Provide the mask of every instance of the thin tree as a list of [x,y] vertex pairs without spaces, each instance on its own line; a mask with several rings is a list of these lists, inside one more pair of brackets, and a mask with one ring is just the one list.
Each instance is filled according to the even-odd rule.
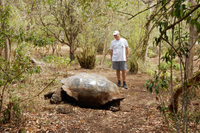
[[[150,27],[151,21],[150,21],[152,13],[152,9],[150,8],[149,12],[151,12],[147,15],[146,20],[147,18],[147,22],[145,26],[145,37],[144,35],[145,38],[143,42],[142,50],[141,55],[141,57],[145,64],[147,56],[147,54],[149,45],[148,41],[149,43],[149,39],[150,33],[149,35],[150,29]],[[145,5],[146,3],[148,7],[151,7],[154,0],[142,0],[142,1]]]
[[71,1],[64,1],[60,0],[52,3],[43,3],[42,2],[43,6],[39,5],[38,6],[42,11],[42,13],[39,13],[39,20],[44,28],[43,28],[47,35],[47,36],[52,37],[53,37],[62,44],[68,45],[70,49],[70,58],[72,62],[75,58],[75,54],[74,53],[77,47],[76,43],[78,34],[81,33],[81,26],[82,24],[80,20],[79,19],[80,17],[78,13],[76,12],[77,4],[75,0]]
[[[193,25],[192,25],[190,21],[189,29],[190,27],[189,31],[190,29],[190,36],[189,47],[188,45],[189,52],[187,53],[186,64],[185,63],[186,69],[186,78],[188,78],[192,77],[193,73],[193,62],[195,50],[195,44],[198,39],[198,33],[197,28]],[[189,0],[190,4],[191,2],[191,7],[195,6],[197,4],[196,1],[197,0]],[[192,13],[191,15],[193,18],[194,14],[194,13]]]
[[[8,61],[10,61],[10,48],[11,50],[8,39],[5,34],[6,27],[5,20],[6,19],[1,19],[1,29],[3,34],[4,32],[4,39],[3,37],[5,49],[5,59]],[[0,0],[1,12],[1,14],[4,14],[5,9],[4,0]],[[5,15],[4,17],[6,17]]]

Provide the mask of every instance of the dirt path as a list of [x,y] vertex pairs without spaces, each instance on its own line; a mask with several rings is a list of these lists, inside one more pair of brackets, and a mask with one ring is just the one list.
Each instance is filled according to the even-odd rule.
[[[116,112],[105,110],[86,108],[81,108],[77,106],[73,106],[68,104],[52,105],[49,102],[49,100],[44,100],[43,94],[37,99],[39,105],[28,108],[33,108],[23,112],[25,119],[21,125],[21,127],[17,127],[9,123],[4,125],[4,127],[0,127],[0,132],[17,132],[22,131],[27,132],[36,132],[41,133],[45,132],[54,133],[104,133],[147,133],[151,132],[153,133],[168,132],[166,125],[162,116],[157,108],[158,104],[157,103],[155,94],[150,94],[144,86],[146,80],[151,78],[145,74],[140,73],[138,74],[127,74],[127,81],[128,89],[120,88],[120,92],[125,99],[121,103],[121,110]],[[68,72],[67,76],[71,76],[80,73],[93,73],[104,76],[108,79],[115,83],[117,82],[115,73],[116,72],[109,68],[97,68],[92,70],[84,69],[79,69],[78,67],[72,66]],[[44,79],[49,76],[45,76],[46,72],[44,75],[39,77],[38,82],[41,82],[41,80],[46,81],[45,84],[50,83]],[[63,73],[58,77],[58,81],[63,78]],[[52,90],[59,86],[52,85]],[[31,111],[32,109],[38,111]]]
[[[155,95],[148,92],[144,86],[146,80],[150,78],[150,77],[144,74],[137,74],[135,75],[131,74],[127,74],[127,84],[129,88],[127,90],[123,88],[120,89],[121,94],[126,98],[121,102],[121,111],[116,112],[112,112],[107,110],[96,110],[87,108],[73,107],[70,105],[59,105],[64,106],[66,114],[59,114],[55,112],[51,112],[54,114],[49,114],[48,119],[52,120],[52,124],[57,122],[57,127],[53,124],[55,128],[53,129],[48,129],[51,131],[55,131],[62,132],[66,131],[71,132],[106,132],[104,133],[113,132],[119,133],[122,132],[167,132],[167,128],[165,126],[164,122],[162,121],[162,117],[158,110],[156,109],[157,105],[155,99]],[[115,83],[117,82],[114,70],[108,69],[98,69],[90,70],[82,69],[74,70],[73,69],[69,71],[69,76],[72,75],[84,72],[89,73],[93,73],[101,75],[106,77]],[[45,126],[49,127],[48,124]]]
[[[120,88],[120,92],[125,99],[121,103],[121,110],[116,112],[105,110],[85,108],[81,108],[77,106],[73,106],[68,104],[51,105],[48,100],[44,100],[43,94],[47,92],[45,92],[37,97],[32,101],[27,101],[24,106],[28,109],[23,111],[23,120],[18,127],[11,123],[7,123],[0,127],[0,132],[23,132],[54,133],[165,133],[169,132],[160,112],[157,110],[158,102],[156,99],[156,95],[148,92],[144,86],[146,80],[152,77],[142,73],[134,74],[127,74],[127,81],[128,89]],[[102,68],[98,66],[97,68],[92,70],[84,69],[80,69],[80,65],[73,65],[67,72],[63,70],[59,76],[56,82],[59,82],[59,83],[51,85],[48,89],[53,90],[61,86],[59,80],[73,75],[85,72],[86,73],[93,73],[104,76],[108,79],[117,84],[116,76],[114,71],[106,66]],[[32,85],[28,88],[23,93],[22,99],[24,99],[30,95],[31,96],[39,93],[33,91],[42,91],[36,88],[42,88],[48,84],[55,76],[56,70],[54,67],[50,68],[47,67],[48,71],[34,77],[34,80],[28,79]],[[154,58],[152,59],[148,59],[149,62],[155,64],[158,60],[158,58]],[[67,50],[62,47],[63,52],[59,53],[64,56]],[[199,67],[199,62],[196,61],[195,68],[198,69]],[[108,55],[106,60],[110,61],[110,56]],[[102,57],[97,55],[99,58]]]

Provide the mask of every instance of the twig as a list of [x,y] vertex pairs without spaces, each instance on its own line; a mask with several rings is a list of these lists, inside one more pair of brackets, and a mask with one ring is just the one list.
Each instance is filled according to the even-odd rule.
[[0,67],[0,68],[9,79],[10,80],[12,80],[8,74],[6,73],[2,67]]
[[[154,19],[156,15],[157,16],[159,12],[162,12],[160,11],[171,1],[169,1],[163,5],[160,9],[160,10],[159,10],[154,14],[153,14],[148,18],[150,18],[147,23],[147,24],[151,22],[149,21],[152,21],[153,17]],[[172,4],[171,8],[173,6]],[[169,9],[169,8],[168,7],[168,9]]]
[[144,12],[158,5],[160,2],[156,4],[155,4],[152,6],[148,8],[146,8],[146,9],[141,11],[134,15],[133,15],[129,13],[125,13],[121,11],[116,11],[119,13],[120,13],[132,16],[132,17],[127,20],[129,20]]

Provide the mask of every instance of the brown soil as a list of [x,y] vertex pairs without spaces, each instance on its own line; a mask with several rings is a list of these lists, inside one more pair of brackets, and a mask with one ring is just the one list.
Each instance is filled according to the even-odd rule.
[[[127,72],[127,81],[128,89],[120,88],[120,92],[125,99],[121,103],[121,111],[114,112],[107,110],[84,108],[67,104],[51,105],[48,100],[44,100],[43,94],[49,91],[56,89],[57,86],[52,85],[44,92],[38,97],[36,102],[31,105],[31,101],[27,102],[28,106],[26,111],[23,111],[23,122],[17,126],[13,123],[7,123],[0,127],[0,132],[43,132],[70,133],[74,133],[78,132],[105,133],[144,133],[148,132],[157,133],[163,132],[164,133],[169,132],[167,125],[164,120],[163,116],[157,108],[159,104],[156,100],[156,95],[148,92],[144,85],[146,80],[152,77],[142,73],[135,74],[131,74]],[[83,72],[88,73],[93,73],[104,76],[108,79],[117,84],[117,81],[115,73],[112,69],[105,66],[103,67],[97,66],[94,70],[82,69],[77,65],[73,65],[68,71],[62,70],[61,74],[58,75],[57,81],[63,78]],[[53,74],[42,73],[41,75],[35,77],[39,81],[33,83],[33,87],[36,84],[43,84],[42,88],[47,85],[50,81],[46,81],[47,77],[51,79],[55,77]],[[54,71],[52,69],[48,71]],[[25,98],[27,95],[23,97]]]
[[[30,125],[27,123],[33,131],[37,131],[66,132],[106,132],[104,133],[113,132],[117,132],[115,133],[124,132],[166,132],[168,131],[165,123],[162,118],[162,116],[157,108],[156,99],[155,95],[148,92],[144,86],[146,80],[151,78],[145,74],[140,73],[135,75],[127,74],[127,81],[128,89],[120,88],[120,92],[125,99],[121,103],[121,110],[117,112],[111,112],[113,111],[94,109],[86,108],[82,108],[75,106],[63,104],[64,105],[49,105],[49,100],[45,101],[43,110],[35,114],[27,113]],[[117,82],[116,78],[115,73],[112,69],[97,69],[93,70],[79,69],[71,67],[73,68],[68,72],[68,76],[84,72],[89,73],[93,73],[101,75],[106,77],[115,83]],[[32,127],[32,123],[38,122],[34,120],[38,120],[39,122],[36,126]],[[40,125],[39,127],[39,123],[44,123]],[[49,123],[46,122],[49,121]]]

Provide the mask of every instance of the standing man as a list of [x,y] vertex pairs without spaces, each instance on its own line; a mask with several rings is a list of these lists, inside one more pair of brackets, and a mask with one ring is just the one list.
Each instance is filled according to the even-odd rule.
[[116,74],[118,82],[117,85],[118,86],[120,87],[121,85],[120,75],[120,71],[122,71],[123,85],[124,88],[127,89],[128,89],[127,85],[126,84],[126,72],[127,66],[126,62],[128,61],[128,56],[129,52],[128,48],[128,44],[126,40],[127,39],[121,38],[120,39],[120,35],[119,31],[115,31],[114,30],[113,35],[115,39],[115,41],[114,39],[111,43],[110,50],[111,50],[111,54],[112,66],[115,71],[116,69]]

